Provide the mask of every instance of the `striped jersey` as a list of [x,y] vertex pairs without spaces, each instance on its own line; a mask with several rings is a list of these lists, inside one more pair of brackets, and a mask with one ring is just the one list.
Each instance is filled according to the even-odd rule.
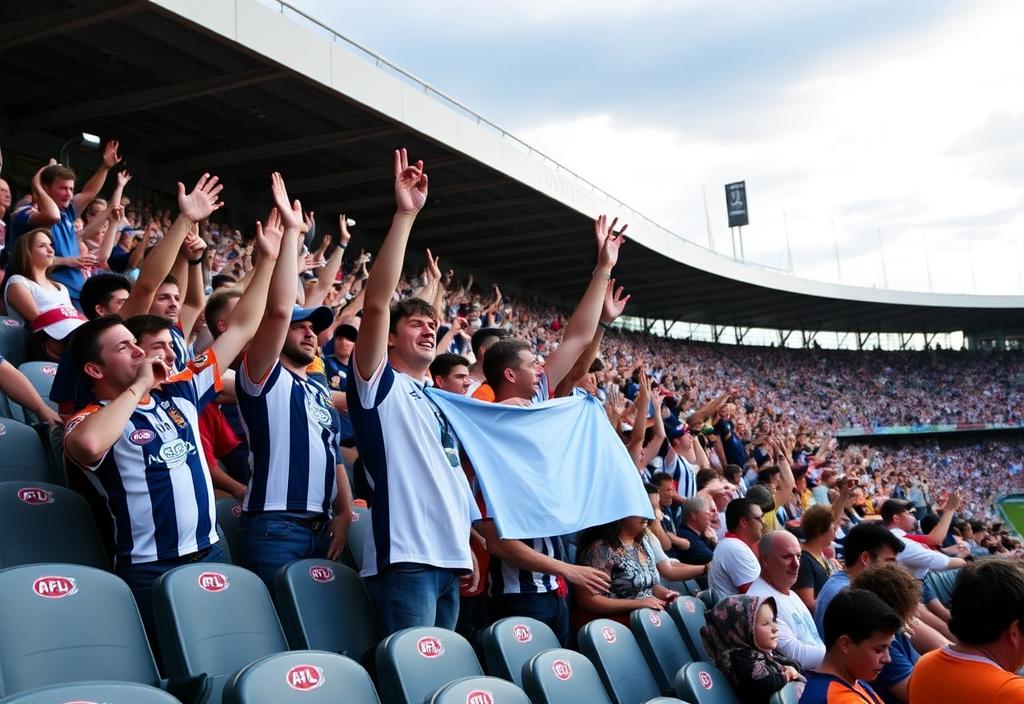
[[669,473],[672,478],[677,490],[678,494],[684,498],[691,498],[695,496],[697,492],[697,485],[696,474],[699,468],[697,464],[692,464],[682,457],[677,454],[674,462],[666,466],[663,471]]
[[[559,589],[558,580],[554,575],[522,569],[508,562],[492,556],[490,563],[490,596],[506,594],[528,594],[554,592]],[[521,541],[538,553],[560,561],[566,561],[565,550],[560,537],[526,539]]]
[[175,322],[173,326],[170,328],[172,348],[175,354],[175,371],[179,371],[185,368],[188,362],[195,357],[194,347],[190,344],[187,341],[180,323]]
[[[183,556],[204,549],[217,542],[215,504],[211,478],[200,443],[199,414],[221,388],[220,369],[213,351],[207,351],[189,363],[185,369],[151,391],[149,403],[138,405],[118,440],[94,465],[82,465],[90,480],[105,499],[113,518],[117,561],[139,564]],[[68,421],[65,436],[70,435],[83,420],[108,402],[87,405]]]
[[290,371],[277,361],[261,381],[253,381],[248,373],[247,364],[244,360],[236,380],[237,403],[248,440],[251,476],[243,503],[243,512],[298,511],[329,514],[337,490],[336,473],[338,440],[336,419],[329,391],[322,373],[309,373],[306,379]]
[[359,373],[357,356],[353,353],[347,394],[349,413],[355,433],[355,438],[372,490],[371,529],[368,533],[361,576],[374,576],[382,568],[397,563],[412,563],[468,571],[472,570],[469,536],[471,516],[479,513],[462,470],[454,437],[447,420],[425,395],[423,382],[395,370],[385,356],[365,381]]

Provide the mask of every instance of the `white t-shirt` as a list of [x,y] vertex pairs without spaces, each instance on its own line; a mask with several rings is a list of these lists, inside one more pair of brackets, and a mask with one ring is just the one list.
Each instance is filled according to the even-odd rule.
[[925,578],[930,570],[945,570],[948,566],[951,558],[943,553],[931,549],[916,541],[906,537],[906,532],[898,528],[891,528],[891,532],[903,541],[904,549],[897,556],[898,563],[904,566],[916,579],[921,580]]
[[731,537],[724,537],[715,549],[709,572],[709,585],[717,599],[740,593],[739,586],[753,582],[760,576],[760,565],[751,548],[741,540]]
[[778,611],[777,619],[778,629],[778,651],[798,663],[803,670],[812,669],[820,665],[826,652],[826,648],[819,635],[812,615],[797,594],[791,590],[788,594],[784,594],[759,577],[748,590],[747,595],[762,597],[774,597]]
[[29,291],[39,312],[43,312],[59,306],[66,306],[70,308],[72,304],[67,288],[60,283],[52,282],[57,287],[57,290],[42,287],[36,282],[21,275],[13,275],[9,280],[4,293],[4,301],[7,305],[8,315],[27,324],[31,324],[32,321],[23,321],[16,309],[9,305],[8,296],[11,285],[20,284]]
[[354,353],[351,359],[352,370],[347,395],[356,441],[374,492],[370,529],[367,534],[361,577],[374,576],[383,567],[397,563],[412,563],[468,571],[473,570],[469,544],[471,511],[477,508],[458,458],[458,451],[451,441],[454,436],[437,408],[425,395],[423,383],[393,369],[385,356],[366,382],[359,373],[357,357]]

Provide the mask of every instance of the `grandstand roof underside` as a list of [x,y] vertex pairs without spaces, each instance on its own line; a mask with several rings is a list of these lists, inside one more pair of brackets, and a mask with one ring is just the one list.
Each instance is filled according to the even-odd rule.
[[416,223],[411,248],[430,247],[463,274],[473,272],[524,292],[567,304],[580,295],[594,263],[591,217],[603,211],[629,221],[631,241],[615,274],[633,295],[628,312],[637,316],[747,327],[874,332],[1019,330],[1024,297],[943,295],[866,289],[798,279],[783,272],[737,262],[669,233],[465,110],[445,104],[394,70],[253,0],[202,3],[195,0],[5,0],[0,5],[0,133],[5,147],[41,158],[54,154],[64,140],[82,130],[120,139],[137,182],[167,184],[194,179],[203,168],[217,173],[229,185],[224,196],[238,225],[266,213],[268,173],[276,168],[286,174],[291,192],[326,217],[343,209],[358,219],[355,244],[377,245],[389,222],[392,207],[390,149],[402,144],[428,164],[432,198]]

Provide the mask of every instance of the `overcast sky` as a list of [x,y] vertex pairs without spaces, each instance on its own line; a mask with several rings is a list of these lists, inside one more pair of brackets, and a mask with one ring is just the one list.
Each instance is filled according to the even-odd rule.
[[[731,254],[722,186],[731,180],[747,180],[751,225],[743,230],[747,259],[787,269],[787,232],[794,273],[805,277],[903,289],[992,294],[1024,292],[1021,262],[1024,251],[1024,64],[1024,3],[1009,0],[929,1],[655,0],[518,0],[511,2],[456,0],[290,0],[296,6],[359,43],[397,63],[678,234],[707,246],[709,221],[716,250]],[[702,189],[706,189],[710,218],[706,218]]]

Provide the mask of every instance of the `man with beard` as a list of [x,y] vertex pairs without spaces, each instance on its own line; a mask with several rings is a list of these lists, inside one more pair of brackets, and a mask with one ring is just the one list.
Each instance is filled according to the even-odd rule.
[[[317,353],[317,334],[331,325],[334,316],[328,307],[302,308],[295,306],[297,271],[296,256],[281,256],[274,272],[265,316],[245,354],[236,381],[237,402],[249,441],[251,476],[242,506],[242,563],[272,588],[274,576],[282,565],[303,558],[339,558],[351,519],[351,497],[346,474],[337,457],[338,429],[329,390],[323,375],[307,373]],[[276,173],[271,178],[277,214],[270,218],[266,228],[283,228],[281,252],[298,252],[302,213],[298,200],[290,204],[282,177]]]

